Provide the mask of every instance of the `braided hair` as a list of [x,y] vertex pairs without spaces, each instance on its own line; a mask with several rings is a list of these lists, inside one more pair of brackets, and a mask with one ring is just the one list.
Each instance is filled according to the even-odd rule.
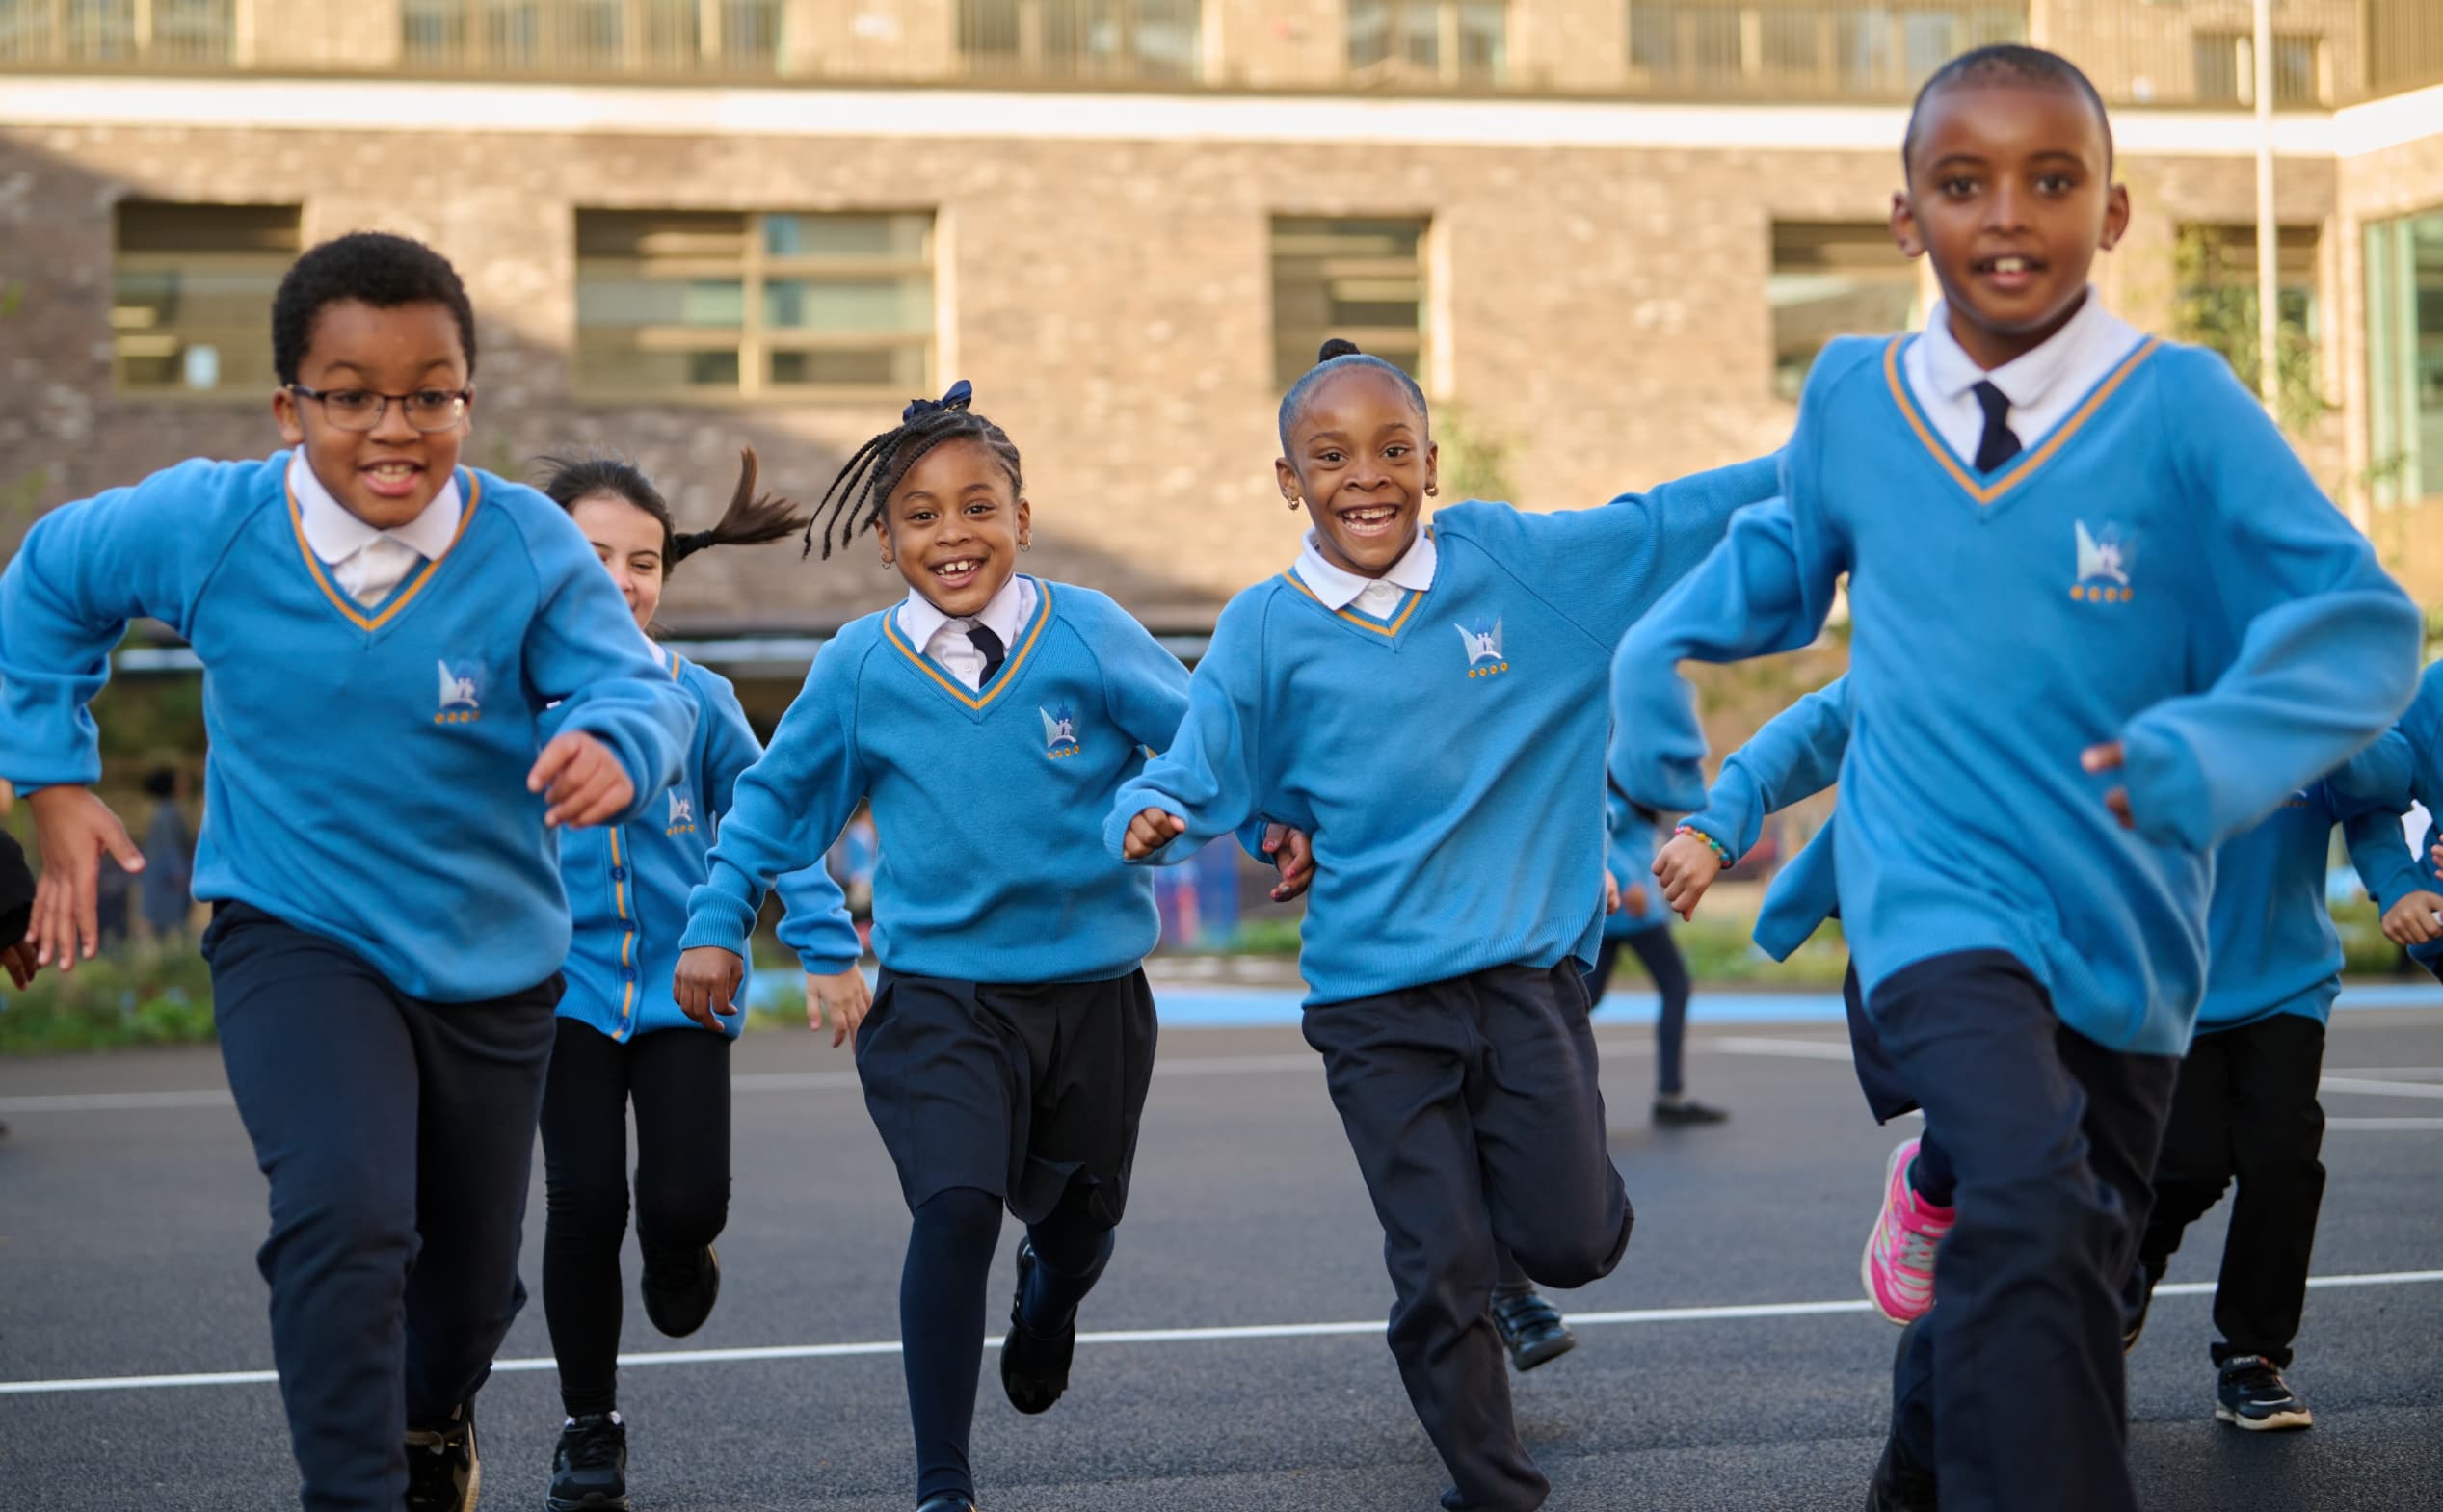
[[824,560],[867,528],[884,529],[890,497],[921,458],[944,443],[965,440],[982,445],[1008,473],[1014,493],[1024,493],[1020,453],[1003,429],[971,410],[972,387],[961,379],[938,401],[917,398],[905,408],[899,425],[869,439],[849,458],[825,492],[805,530],[805,554],[810,554],[817,543],[816,522],[821,522],[820,544]]
[[1288,451],[1291,427],[1314,387],[1326,378],[1338,372],[1359,368],[1376,369],[1393,377],[1402,386],[1429,433],[1430,417],[1427,403],[1417,381],[1407,371],[1380,358],[1365,354],[1352,342],[1335,336],[1322,343],[1314,365],[1300,377],[1283,397],[1278,413],[1279,439],[1284,453]]
[[694,553],[714,545],[761,544],[797,533],[810,525],[811,514],[800,515],[790,499],[757,491],[759,463],[753,446],[742,447],[740,473],[730,503],[718,521],[706,531],[677,532],[670,506],[650,479],[631,461],[605,455],[539,457],[537,465],[548,470],[542,491],[567,510],[583,498],[606,494],[620,498],[655,519],[662,526],[664,575]]

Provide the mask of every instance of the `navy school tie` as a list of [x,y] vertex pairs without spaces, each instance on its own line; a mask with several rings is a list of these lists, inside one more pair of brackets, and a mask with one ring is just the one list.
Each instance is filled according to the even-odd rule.
[[989,683],[1005,661],[1006,646],[997,633],[980,622],[969,626],[966,632],[971,643],[984,656],[984,664],[978,685]]
[[1984,424],[1974,464],[1979,473],[1990,473],[2018,455],[2022,448],[2021,440],[2005,424],[2009,404],[2007,396],[1990,382],[1980,380],[1971,389],[1983,411]]

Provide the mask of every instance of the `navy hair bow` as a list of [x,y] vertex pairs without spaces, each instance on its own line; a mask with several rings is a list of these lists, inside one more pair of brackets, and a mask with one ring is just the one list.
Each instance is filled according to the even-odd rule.
[[962,379],[954,383],[940,401],[917,399],[909,403],[903,411],[903,424],[911,423],[927,414],[943,411],[966,410],[971,402],[972,388],[969,381]]

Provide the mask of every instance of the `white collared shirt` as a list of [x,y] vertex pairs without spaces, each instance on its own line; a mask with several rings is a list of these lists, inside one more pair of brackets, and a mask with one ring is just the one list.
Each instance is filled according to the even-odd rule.
[[908,643],[947,669],[970,689],[981,690],[986,657],[966,633],[979,623],[1001,638],[1005,657],[1015,654],[1020,635],[1035,612],[1039,595],[1031,578],[1015,572],[976,617],[949,617],[914,588],[895,612],[897,625]]
[[1430,532],[1421,529],[1411,546],[1380,578],[1364,577],[1337,568],[1322,555],[1315,532],[1309,530],[1296,569],[1299,578],[1324,606],[1338,611],[1354,602],[1364,612],[1377,619],[1389,619],[1405,592],[1423,592],[1431,587],[1438,556]]
[[1904,356],[1905,378],[1911,392],[1946,444],[1964,464],[1973,465],[1984,428],[1984,411],[1972,390],[1978,381],[1990,381],[2010,401],[2006,423],[2026,452],[2034,450],[2143,338],[2142,333],[2106,308],[2092,286],[2080,309],[2063,328],[2035,349],[1989,372],[1978,367],[1951,332],[1944,303],[1935,303],[1921,337],[1909,344]]
[[445,554],[456,536],[464,510],[454,471],[438,493],[412,521],[386,531],[375,528],[341,506],[311,470],[302,449],[292,454],[286,480],[298,502],[302,528],[309,549],[323,562],[339,587],[363,608],[379,604],[423,562]]

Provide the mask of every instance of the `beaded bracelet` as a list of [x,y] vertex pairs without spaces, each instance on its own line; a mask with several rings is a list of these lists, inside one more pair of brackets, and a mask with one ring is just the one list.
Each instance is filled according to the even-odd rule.
[[1701,840],[1719,860],[1725,870],[1736,864],[1736,860],[1727,850],[1725,846],[1712,836],[1687,824],[1682,824],[1675,827],[1674,834],[1678,836],[1691,836]]

